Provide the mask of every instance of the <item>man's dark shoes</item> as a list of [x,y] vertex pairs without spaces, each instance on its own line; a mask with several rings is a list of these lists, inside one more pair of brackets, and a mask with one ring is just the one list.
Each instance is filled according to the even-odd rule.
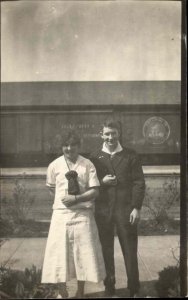
[[105,287],[105,295],[106,297],[110,297],[115,296],[115,286],[107,286],[109,287]]
[[130,298],[137,298],[138,294],[138,292],[133,290],[130,290]]

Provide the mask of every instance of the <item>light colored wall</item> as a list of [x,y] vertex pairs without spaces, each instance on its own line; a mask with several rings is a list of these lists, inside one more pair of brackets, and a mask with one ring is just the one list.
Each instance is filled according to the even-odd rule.
[[[53,200],[50,195],[45,183],[46,168],[16,168],[14,169],[2,169],[0,181],[1,185],[1,198],[6,197],[9,199],[13,198],[13,192],[15,185],[15,180],[19,179],[20,182],[24,182],[27,190],[29,191],[29,195],[35,197],[35,202],[29,210],[28,217],[36,219],[36,220],[49,221],[51,217]],[[179,193],[180,185],[180,170],[179,166],[160,166],[154,167],[144,166],[143,169],[145,175],[146,185],[149,194],[150,200],[150,204],[153,205],[159,201],[159,197],[162,202],[167,200],[169,196],[169,191],[165,191],[164,185],[174,178],[176,178],[177,182],[177,190]],[[169,215],[175,218],[179,219],[180,215],[180,199],[170,208]],[[149,210],[143,204],[142,214],[142,218],[146,218],[151,217],[149,214]],[[25,174],[25,178],[23,181],[23,174]],[[3,204],[2,206],[2,217],[3,215]]]

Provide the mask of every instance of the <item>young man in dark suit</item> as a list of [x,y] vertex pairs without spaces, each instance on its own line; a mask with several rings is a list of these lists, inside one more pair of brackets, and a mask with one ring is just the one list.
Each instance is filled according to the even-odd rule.
[[133,150],[122,147],[119,141],[120,135],[120,128],[119,123],[112,120],[107,120],[103,125],[101,136],[103,140],[103,144],[102,148],[91,155],[91,159],[95,166],[97,171],[98,177],[100,181],[100,195],[96,201],[96,218],[100,239],[102,246],[107,276],[104,282],[106,295],[111,296],[115,295],[115,277],[114,254],[114,232],[115,226],[124,258],[128,281],[127,285],[130,292],[130,297],[135,297],[139,290],[139,276],[137,254],[138,235],[137,234],[137,225],[140,215],[140,211],[144,197],[145,187],[144,177],[141,164],[137,155]]

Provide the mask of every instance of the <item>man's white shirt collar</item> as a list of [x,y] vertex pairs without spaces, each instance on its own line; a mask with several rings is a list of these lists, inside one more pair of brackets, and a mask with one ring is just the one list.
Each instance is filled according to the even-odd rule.
[[118,144],[116,148],[113,152],[110,152],[105,143],[103,143],[102,151],[111,155],[113,155],[117,153],[122,151],[123,149],[119,142],[118,143]]

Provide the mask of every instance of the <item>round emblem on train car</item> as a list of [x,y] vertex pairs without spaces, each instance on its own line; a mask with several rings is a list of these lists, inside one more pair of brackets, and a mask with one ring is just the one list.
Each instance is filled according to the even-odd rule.
[[168,138],[170,134],[170,127],[167,121],[160,117],[151,117],[144,123],[143,130],[143,134],[145,138],[146,141],[152,144],[161,144],[165,142]]

